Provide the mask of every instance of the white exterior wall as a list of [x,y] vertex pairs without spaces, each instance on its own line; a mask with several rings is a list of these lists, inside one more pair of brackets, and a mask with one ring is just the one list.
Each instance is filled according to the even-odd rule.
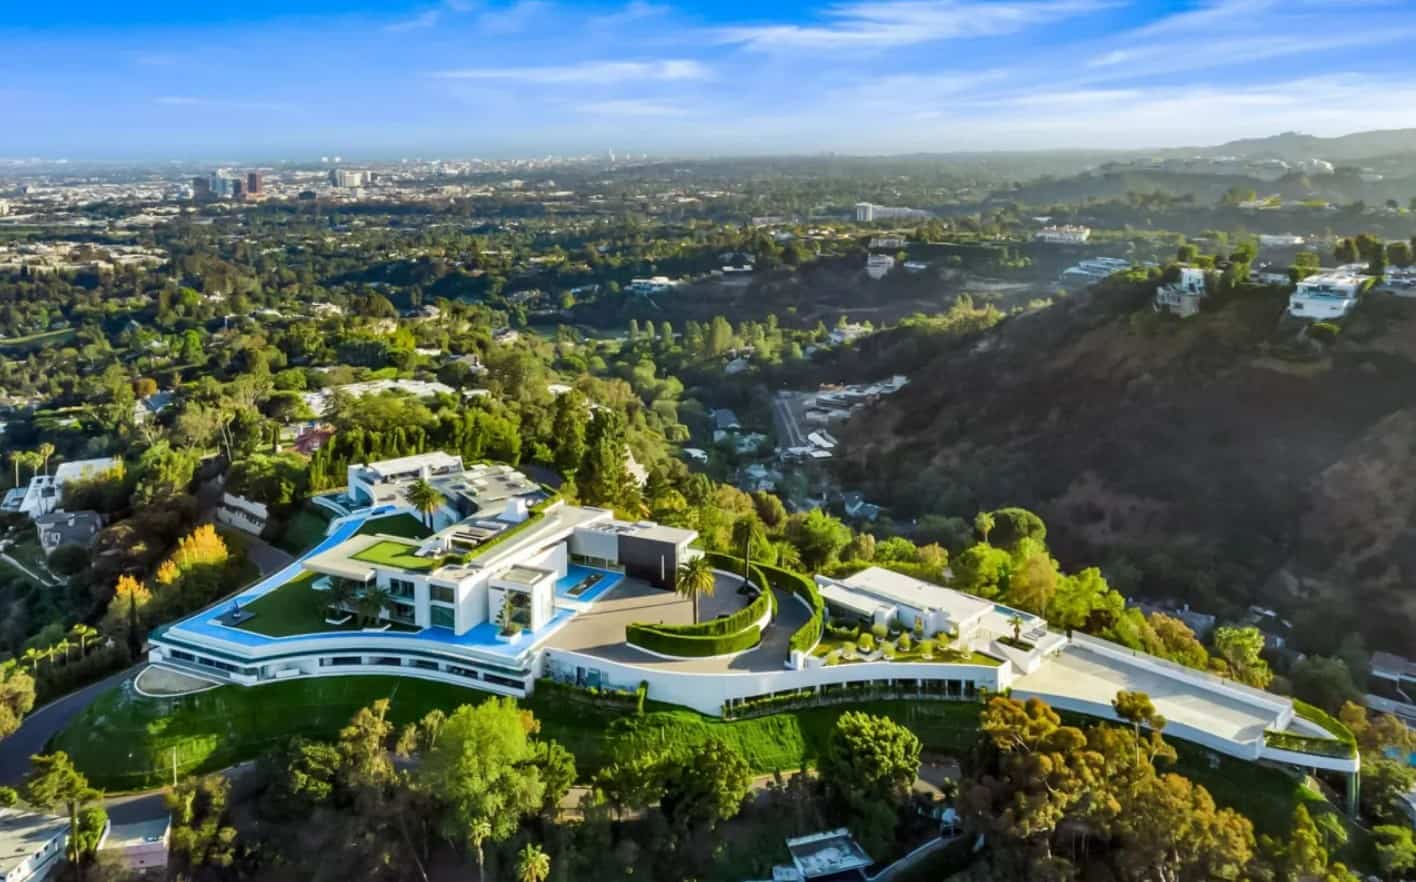
[[618,563],[619,537],[615,533],[586,529],[576,529],[571,535],[569,542],[569,551],[576,555],[601,559]]
[[[1167,720],[1163,735],[1195,743],[1224,754],[1252,762],[1258,760],[1263,744],[1262,738],[1247,742],[1236,742],[1193,727]],[[1036,697],[1041,699],[1057,710],[1069,711],[1112,721],[1119,721],[1110,703],[1090,701],[1053,695],[1043,695],[1020,689],[1013,689],[1012,698],[1020,700]]]
[[572,671],[577,667],[600,671],[613,686],[634,688],[642,681],[649,682],[649,696],[653,700],[682,705],[708,715],[720,716],[724,702],[782,691],[821,687],[826,685],[887,680],[963,680],[995,692],[1008,688],[1013,679],[1010,665],[991,666],[932,663],[862,662],[799,670],[767,672],[709,674],[693,672],[678,672],[611,661],[600,657],[561,649],[549,649],[543,652],[542,664],[546,673]]

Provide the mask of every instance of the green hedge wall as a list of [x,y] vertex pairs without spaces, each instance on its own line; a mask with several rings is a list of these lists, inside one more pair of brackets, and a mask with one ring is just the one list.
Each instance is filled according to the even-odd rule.
[[[755,565],[750,572],[751,579],[764,590],[747,606],[728,616],[696,624],[682,625],[652,625],[654,629],[664,633],[688,636],[726,636],[742,631],[757,622],[774,607],[774,600],[765,580],[759,581],[760,573]],[[741,562],[724,555],[709,552],[706,556],[714,567],[729,572],[741,572]]]
[[667,655],[685,657],[703,657],[730,654],[751,648],[760,641],[760,629],[755,625],[732,634],[720,635],[687,635],[666,630],[666,626],[655,626],[632,624],[626,627],[626,642],[645,649]]
[[824,621],[825,605],[813,580],[799,573],[773,566],[761,564],[757,567],[764,575],[769,585],[780,590],[789,591],[804,599],[810,606],[813,612],[811,619],[791,635],[789,643],[790,649],[803,652],[810,651],[820,640]]

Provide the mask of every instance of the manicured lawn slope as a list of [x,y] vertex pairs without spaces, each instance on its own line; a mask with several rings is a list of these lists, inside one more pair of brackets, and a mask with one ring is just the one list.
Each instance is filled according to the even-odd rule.
[[50,747],[68,752],[94,785],[110,790],[140,789],[170,782],[174,748],[179,774],[211,771],[255,757],[292,735],[331,739],[358,709],[382,697],[392,697],[391,716],[400,724],[415,720],[435,707],[447,709],[486,698],[485,694],[446,684],[397,677],[367,676],[277,682],[254,688],[228,686],[178,699],[156,700],[126,695],[118,688],[102,696],[53,740]]

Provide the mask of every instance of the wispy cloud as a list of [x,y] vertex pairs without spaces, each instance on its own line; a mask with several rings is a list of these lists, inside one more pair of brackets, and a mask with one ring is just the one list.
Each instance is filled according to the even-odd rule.
[[444,21],[445,17],[450,14],[467,12],[476,8],[476,4],[467,0],[442,0],[444,1],[407,17],[385,24],[383,31],[394,33],[429,29]]
[[950,39],[998,36],[1101,9],[1110,4],[1101,0],[1003,0],[996,2],[965,0],[876,0],[832,6],[825,11],[826,22],[818,25],[774,24],[720,28],[717,32],[718,41],[760,49],[830,49],[899,47]]
[[636,99],[622,99],[587,103],[579,105],[576,109],[580,113],[608,116],[656,117],[679,117],[689,115],[684,107],[660,102]]
[[551,9],[550,4],[541,0],[520,0],[508,7],[488,10],[478,17],[478,27],[484,33],[489,34],[504,35],[522,32],[532,27]]
[[467,80],[504,80],[543,85],[606,85],[638,81],[681,81],[707,79],[711,74],[710,70],[700,62],[682,59],[644,61],[598,61],[559,66],[525,67],[469,68],[433,72],[431,76],[442,79]]

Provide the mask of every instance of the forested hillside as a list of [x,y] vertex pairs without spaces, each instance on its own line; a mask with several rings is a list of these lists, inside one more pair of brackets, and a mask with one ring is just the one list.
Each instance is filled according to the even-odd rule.
[[1129,595],[1184,601],[1224,617],[1253,602],[1274,606],[1292,617],[1298,644],[1325,652],[1346,628],[1360,629],[1375,647],[1405,648],[1416,634],[1416,607],[1405,588],[1416,575],[1412,519],[1416,498],[1416,303],[1380,295],[1367,298],[1335,342],[1306,341],[1281,317],[1285,297],[1278,291],[1254,288],[1220,301],[1188,322],[1153,314],[1148,303],[1155,282],[1138,273],[1116,278],[1091,294],[1008,319],[990,330],[962,337],[941,333],[935,345],[921,345],[917,327],[878,336],[859,357],[912,375],[906,390],[859,415],[846,428],[851,456],[842,475],[893,509],[897,522],[929,513],[968,516],[975,511],[1014,503],[1039,510],[1054,527],[1055,548],[1071,562],[1105,560],[1111,582]]

